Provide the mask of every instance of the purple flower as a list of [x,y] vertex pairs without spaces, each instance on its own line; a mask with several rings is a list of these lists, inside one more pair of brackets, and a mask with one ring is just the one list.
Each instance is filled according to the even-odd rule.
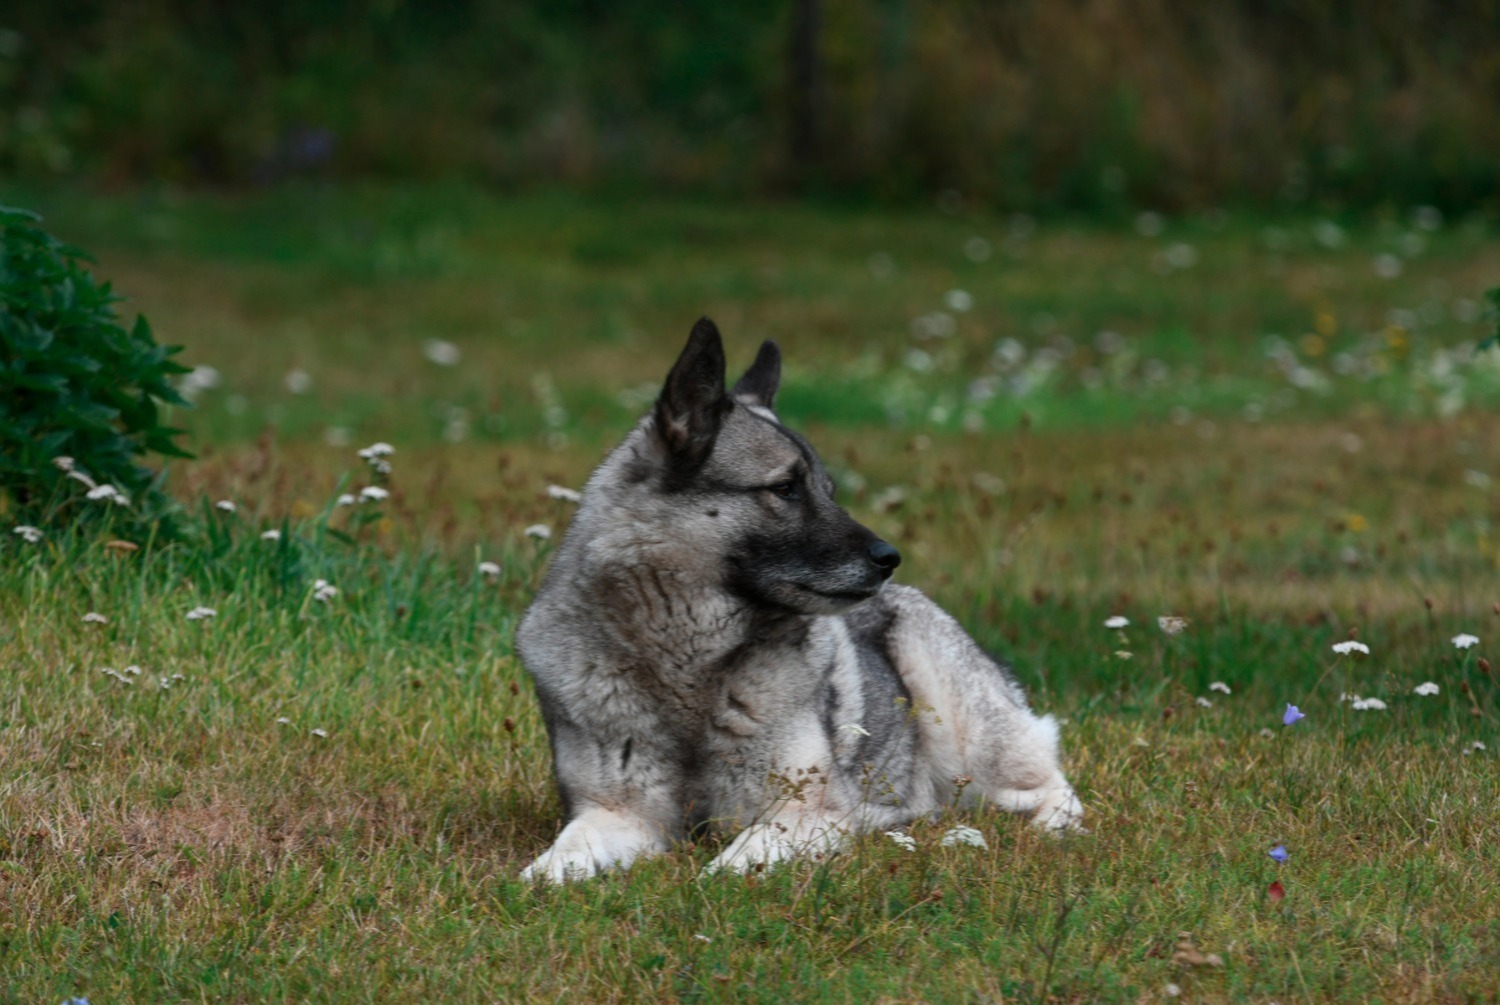
[[1288,704],[1285,712],[1283,716],[1283,726],[1289,726],[1306,716],[1294,705]]
[[1277,845],[1268,852],[1269,856],[1279,863],[1287,861],[1290,855],[1284,845]]

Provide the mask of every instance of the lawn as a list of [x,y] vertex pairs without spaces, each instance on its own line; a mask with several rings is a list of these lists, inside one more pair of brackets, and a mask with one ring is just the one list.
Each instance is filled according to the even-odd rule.
[[[1490,665],[1500,636],[1499,353],[1477,354],[1483,289],[1500,283],[1500,238],[1488,224],[1417,211],[1361,220],[1210,215],[1096,222],[852,207],[488,196],[469,190],[285,190],[233,197],[7,192],[99,258],[99,268],[193,365],[196,409],[177,414],[200,458],[172,464],[169,485],[192,516],[185,540],[129,552],[94,534],[54,529],[34,545],[7,531],[0,545],[0,660],[11,682],[0,708],[0,1000],[183,1001],[1141,1001],[1466,1001],[1491,999],[1500,967],[1500,701]],[[853,513],[903,550],[900,580],[926,589],[1015,667],[1037,707],[1062,718],[1067,771],[1088,808],[1090,833],[1055,842],[1002,815],[953,814],[909,828],[915,851],[873,834],[836,859],[739,878],[697,878],[713,849],[693,846],[600,881],[538,891],[515,879],[560,824],[543,727],[510,636],[556,542],[574,505],[546,489],[575,486],[646,405],[699,314],[723,328],[734,368],[772,336],[788,357],[782,413],[822,450]],[[389,479],[374,474],[355,451],[379,439],[395,445]],[[957,824],[977,826],[987,847],[940,844]],[[336,497],[379,483],[390,497],[341,507]]]

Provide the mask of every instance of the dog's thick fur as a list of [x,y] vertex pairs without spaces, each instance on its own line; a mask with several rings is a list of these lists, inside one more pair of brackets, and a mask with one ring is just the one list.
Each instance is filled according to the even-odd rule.
[[914,588],[886,585],[900,555],[836,504],[833,482],[806,441],[780,423],[772,409],[780,377],[780,351],[769,340],[732,391],[726,391],[724,354],[718,330],[706,318],[696,325],[653,410],[594,473],[548,573],[516,636],[519,653],[536,683],[567,821],[557,839],[523,874],[533,881],[578,878],[664,850],[702,823],[741,829],[709,868],[743,870],[796,855],[823,855],[854,831],[893,827],[954,804],[989,804],[1030,816],[1038,825],[1056,830],[1077,827],[1083,810],[1058,764],[1058,728],[1051,716],[1034,716],[1018,683],[981,651],[954,620]]

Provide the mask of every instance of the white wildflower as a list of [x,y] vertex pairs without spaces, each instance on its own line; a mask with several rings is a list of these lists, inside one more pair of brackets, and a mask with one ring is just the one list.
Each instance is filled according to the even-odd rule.
[[70,456],[59,456],[52,459],[52,464],[61,471],[67,473],[72,473],[75,469],[75,460]]
[[1207,698],[1199,695],[1195,700],[1196,704],[1200,707],[1207,708],[1212,707],[1212,701]]
[[437,365],[447,367],[455,366],[460,361],[461,355],[459,347],[451,342],[439,339],[428,339],[423,346],[423,352],[427,359]]
[[360,502],[375,502],[382,501],[388,498],[389,494],[388,490],[378,486],[368,486],[360,490]]
[[1333,651],[1341,655],[1346,655],[1355,652],[1367,655],[1371,652],[1366,644],[1353,640],[1349,640],[1333,644],[1332,647]]
[[1420,696],[1430,696],[1440,694],[1440,687],[1434,682],[1429,681],[1418,685],[1414,688],[1413,693]]
[[480,574],[490,578],[498,577],[503,569],[499,563],[492,561],[482,561],[478,563],[477,569]]
[[1122,629],[1129,626],[1130,622],[1129,619],[1123,616],[1116,615],[1108,618],[1104,621],[1104,626],[1109,629]]
[[369,462],[391,456],[395,451],[393,446],[388,443],[380,441],[358,451],[358,456]]
[[231,500],[227,499],[223,499],[215,502],[215,508],[223,512],[231,514],[237,512],[237,505]]
[[951,847],[959,845],[973,846],[987,849],[987,843],[981,832],[974,828],[966,826],[957,826],[946,832],[940,841],[940,845],[944,847]]
[[1476,740],[1469,743],[1464,750],[1465,755],[1486,751],[1487,747],[1485,743],[1481,741]]
[[26,542],[32,544],[38,543],[44,535],[42,531],[34,526],[26,525],[18,525],[13,529],[13,533],[19,536]]
[[913,837],[901,831],[886,831],[885,836],[898,846],[910,852],[915,852],[916,848],[916,843]]
[[86,613],[82,619],[84,623],[93,623],[102,624],[107,623],[108,619],[103,615],[99,613],[90,611]]
[[1380,698],[1356,698],[1351,703],[1351,708],[1358,711],[1371,710],[1383,710],[1387,709],[1387,705]]
[[279,717],[275,720],[277,724],[282,725],[290,725],[291,721],[288,717]]
[[856,735],[866,737],[870,735],[869,731],[857,723],[847,723],[838,727],[840,731],[844,731]]
[[581,500],[581,493],[576,490],[556,485],[549,485],[547,489],[547,495],[553,499],[566,501],[576,503]]
[[321,728],[315,728],[310,731],[310,735],[322,738],[327,738],[328,736],[327,731]]
[[212,608],[204,606],[198,606],[189,611],[186,615],[187,620],[194,621],[198,621],[210,619],[216,617],[217,611]]
[[1480,641],[1478,637],[1467,633],[1462,633],[1453,637],[1451,641],[1455,648],[1462,649],[1467,649],[1477,645]]
[[121,494],[115,486],[108,484],[102,485],[98,485],[89,490],[86,497],[90,500],[100,501],[101,500],[113,500]]
[[129,665],[123,668],[122,672],[134,676],[139,676],[143,673],[141,667],[137,665]]
[[315,581],[313,587],[313,599],[319,602],[327,603],[339,593],[338,589],[326,580],[320,578]]
[[1188,619],[1178,616],[1161,616],[1157,619],[1160,630],[1169,635],[1177,635],[1184,631],[1189,623]]
[[288,372],[284,378],[284,385],[290,393],[300,395],[308,393],[311,389],[313,384],[313,378],[307,371],[301,368],[297,368]]
[[945,295],[944,302],[948,309],[957,313],[964,313],[973,308],[973,296],[963,289],[952,289]]
[[1232,693],[1230,687],[1222,681],[1214,681],[1209,686],[1209,690],[1219,692],[1228,695]]
[[1128,660],[1134,656],[1130,651],[1122,650],[1116,650],[1113,655],[1120,660]]
[[282,536],[281,530],[272,528],[262,532],[260,536],[262,540],[271,541],[279,541]]
[[354,495],[348,493],[344,493],[339,496],[336,501],[336,506],[342,507],[355,505],[358,501]]
[[527,527],[524,531],[524,535],[540,540],[548,540],[552,535],[552,531],[550,527],[542,524],[536,524]]

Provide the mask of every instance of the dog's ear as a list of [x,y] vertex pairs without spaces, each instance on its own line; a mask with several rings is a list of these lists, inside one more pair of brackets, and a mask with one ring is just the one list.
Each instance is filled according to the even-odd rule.
[[717,437],[722,420],[732,404],[725,391],[725,357],[721,337],[714,323],[705,316],[696,323],[685,347],[668,376],[653,410],[653,434],[672,468],[680,472],[693,471],[706,460]]
[[731,393],[734,398],[746,404],[763,406],[768,409],[773,409],[781,374],[781,354],[775,341],[765,340],[759,350],[756,359],[734,386]]

